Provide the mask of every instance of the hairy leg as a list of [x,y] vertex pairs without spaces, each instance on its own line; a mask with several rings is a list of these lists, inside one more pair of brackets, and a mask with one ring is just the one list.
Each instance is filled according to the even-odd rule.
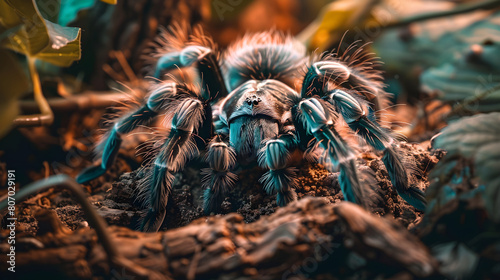
[[350,128],[367,141],[366,142],[377,150],[384,153],[382,160],[387,169],[393,185],[400,196],[417,209],[424,210],[426,206],[426,201],[424,193],[419,188],[409,186],[409,179],[407,171],[408,167],[403,162],[400,155],[397,150],[397,143],[374,119],[369,117],[366,101],[355,98],[347,92],[340,90],[334,90],[324,97],[337,108]]
[[151,171],[143,180],[140,185],[149,209],[142,223],[141,228],[142,231],[157,231],[160,227],[164,219],[166,212],[166,207],[174,178],[174,174],[182,169],[188,160],[198,155],[198,151],[193,136],[193,132],[197,130],[203,118],[204,107],[201,101],[194,98],[186,98],[180,102],[172,119],[171,128],[169,134],[160,148],[151,167]]
[[178,67],[183,67],[196,66],[201,80],[202,92],[203,99],[210,101],[215,101],[220,99],[226,97],[228,93],[223,79],[219,64],[217,60],[217,56],[212,49],[202,46],[191,45],[186,47],[180,51],[168,53],[159,58],[157,62],[154,75],[156,78],[160,78],[162,72],[174,70]]
[[368,207],[373,198],[372,188],[362,180],[371,178],[360,177],[360,175],[368,177],[372,174],[363,173],[359,173],[356,162],[356,155],[334,128],[336,116],[333,107],[325,101],[315,98],[308,98],[297,104],[297,111],[302,116],[300,116],[308,133],[312,134],[326,153],[325,157],[327,161],[326,168],[331,172],[335,172],[336,167],[340,168],[339,179],[339,184],[346,200]]
[[362,74],[363,71],[357,71],[356,68],[351,69],[347,65],[347,63],[327,57],[325,60],[319,61],[312,64],[309,68],[304,78],[301,93],[302,98],[306,98],[315,95],[324,96],[330,83],[339,87],[354,91],[362,96],[367,100],[373,104],[376,114],[380,114],[382,107],[386,103],[387,93],[382,90],[379,82],[373,81],[364,76],[374,76],[374,78],[378,78],[377,74]]
[[84,183],[94,179],[104,174],[108,168],[112,165],[118,153],[122,140],[122,136],[129,133],[141,125],[146,125],[158,116],[163,110],[164,103],[171,99],[176,98],[177,92],[176,85],[173,83],[164,83],[151,93],[148,98],[138,109],[127,113],[114,121],[114,124],[110,130],[104,136],[101,143],[96,148],[96,152],[101,153],[101,164],[97,166],[92,166],[85,169],[80,173],[76,179],[78,183]]

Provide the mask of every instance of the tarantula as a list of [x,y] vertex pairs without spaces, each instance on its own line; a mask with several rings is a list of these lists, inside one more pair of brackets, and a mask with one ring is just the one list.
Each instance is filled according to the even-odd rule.
[[[383,91],[379,72],[373,68],[374,59],[359,49],[351,49],[351,55],[338,56],[332,53],[319,56],[307,55],[305,47],[292,37],[276,31],[246,35],[220,54],[211,40],[198,28],[188,34],[180,28],[172,28],[161,32],[156,42],[158,48],[149,56],[154,58],[153,70],[155,78],[168,77],[165,73],[182,67],[194,67],[198,74],[199,87],[172,80],[160,82],[139,107],[118,118],[97,149],[101,154],[101,164],[85,169],[76,180],[83,183],[102,175],[113,163],[122,141],[122,136],[158,117],[166,119],[170,123],[169,130],[150,164],[150,170],[142,184],[149,209],[142,222],[141,231],[158,231],[165,217],[167,200],[174,180],[174,174],[182,170],[188,160],[199,155],[199,149],[206,149],[205,159],[209,166],[204,172],[204,212],[210,213],[218,210],[228,190],[236,184],[237,176],[233,172],[237,166],[253,162],[268,170],[260,179],[266,192],[277,195],[277,205],[282,206],[297,198],[294,189],[297,184],[294,168],[290,166],[290,154],[297,150],[307,153],[318,147],[323,149],[325,167],[331,172],[340,171],[338,181],[346,200],[360,204],[367,204],[370,187],[362,178],[369,175],[357,170],[356,154],[336,130],[334,125],[342,118],[352,130],[376,150],[383,152],[383,160],[395,189],[401,197],[418,209],[424,209],[426,203],[423,191],[409,185],[407,169],[397,150],[397,142],[377,122],[380,110],[387,98],[387,93]],[[206,148],[196,143],[195,137],[203,138]]]

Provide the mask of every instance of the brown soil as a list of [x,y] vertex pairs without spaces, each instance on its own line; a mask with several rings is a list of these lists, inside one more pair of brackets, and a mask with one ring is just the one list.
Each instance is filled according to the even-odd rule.
[[[104,176],[84,186],[92,194],[89,198],[109,224],[123,226],[136,229],[145,210],[141,202],[136,199],[138,182],[148,170],[140,168],[130,172],[131,168],[128,162],[127,153],[123,153],[109,172]],[[206,167],[202,162],[196,160],[191,162],[185,170],[177,174],[167,208],[167,217],[163,225],[164,230],[184,226],[196,219],[204,216],[202,209],[202,194],[200,169]],[[275,195],[267,195],[258,181],[264,171],[257,167],[237,171],[240,179],[223,202],[221,215],[235,212],[242,215],[247,223],[253,222],[276,211]],[[374,173],[378,184],[375,188],[382,198],[376,202],[371,211],[379,215],[392,217],[406,228],[411,229],[421,220],[422,213],[402,200],[393,189],[386,170],[379,156],[366,150],[358,161],[359,168],[370,168]],[[57,193],[51,192],[38,197],[36,201],[30,200],[19,205],[19,221],[27,232],[36,233],[36,221],[31,215],[32,207],[49,207],[55,209],[60,219],[72,230],[86,225],[82,210],[74,201],[67,192]],[[308,196],[323,197],[333,204],[344,200],[337,180],[338,173],[329,173],[319,164],[302,161],[298,170],[299,185],[296,191],[299,199]],[[411,183],[424,190],[428,186],[427,177],[429,171],[438,161],[442,153],[424,149],[422,145],[401,143],[401,149],[407,158],[414,161],[419,171],[411,175]],[[111,178],[118,178],[114,183],[105,182]]]

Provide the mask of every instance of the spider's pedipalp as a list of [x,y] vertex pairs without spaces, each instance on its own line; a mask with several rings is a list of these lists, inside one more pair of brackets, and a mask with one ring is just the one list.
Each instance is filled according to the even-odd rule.
[[207,214],[218,211],[226,194],[228,193],[229,189],[233,187],[237,179],[237,175],[231,172],[232,169],[236,163],[236,154],[233,148],[230,147],[227,142],[222,140],[222,136],[217,135],[208,146],[208,150],[205,159],[209,164],[210,168],[204,169],[203,174],[202,184],[205,189],[204,194],[204,212]]
[[263,174],[259,181],[263,184],[266,193],[271,194],[276,194],[276,201],[278,206],[284,206],[293,201],[297,199],[295,189],[298,185],[296,176],[297,170],[291,167],[289,168],[278,169],[274,170],[272,169]]
[[263,184],[264,190],[269,194],[277,194],[277,202],[278,206],[283,206],[296,199],[296,194],[294,189],[297,187],[296,170],[293,168],[289,167],[290,153],[297,148],[297,140],[295,136],[289,133],[280,135],[272,139],[267,139],[263,141],[263,147],[259,150],[258,157],[259,166],[270,170],[263,175],[259,181]]

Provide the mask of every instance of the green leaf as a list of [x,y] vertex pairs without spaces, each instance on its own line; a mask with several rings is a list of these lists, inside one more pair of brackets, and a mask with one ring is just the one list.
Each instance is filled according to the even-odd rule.
[[43,18],[40,13],[36,5],[35,0],[0,0],[0,30],[7,30],[17,26],[21,26],[18,31],[8,36],[8,38],[1,41],[0,45],[30,57],[40,59],[61,66],[68,66],[74,61],[80,59],[80,29],[72,27],[62,27]]
[[475,174],[479,177],[480,181],[485,187],[484,195],[483,196],[487,210],[493,220],[499,222],[500,220],[500,173],[498,172],[500,169],[500,113],[496,112],[494,113],[477,115],[472,117],[463,118],[458,121],[451,124],[443,130],[442,134],[435,139],[435,147],[447,150],[446,158],[450,159],[459,156],[472,160],[474,164]]
[[[374,50],[384,63],[385,70],[390,73],[386,76],[391,76],[396,74],[406,80],[417,81],[418,73],[422,73],[419,80],[425,90],[438,93],[438,98],[450,104],[461,102],[468,104],[460,113],[471,112],[475,113],[480,112],[485,113],[500,110],[500,91],[489,91],[500,84],[500,31],[498,27],[500,22],[500,11],[489,11],[475,12],[470,15],[464,15],[449,17],[444,20],[433,20],[412,24],[408,35],[402,36],[401,29],[394,28],[385,30],[376,40],[373,46]],[[402,7],[409,5],[411,1],[401,1]]]
[[7,133],[11,126],[13,120],[18,116],[18,109],[17,98],[23,93],[29,90],[29,82],[24,72],[22,67],[15,57],[12,56],[12,54],[5,50],[0,50],[0,60],[2,63],[3,67],[0,67],[0,138]]
[[3,4],[0,13],[0,17],[7,19],[4,26],[10,28],[19,25],[23,25],[23,28],[11,36],[9,36],[9,40],[3,40],[3,46],[26,55],[32,56],[41,51],[49,45],[50,38],[48,36],[44,22],[32,0],[0,0],[1,1],[7,3],[7,8]]
[[[466,102],[471,103],[463,109],[473,112],[485,112],[500,111],[500,90],[496,89],[500,83],[500,59],[498,55],[500,51],[500,41],[494,41],[489,37],[484,36],[482,42],[487,42],[487,44],[473,44],[469,46],[465,46],[462,51],[458,53],[454,59],[439,66],[430,68],[422,73],[421,78],[422,85],[428,90],[437,91],[440,93],[439,98],[449,103],[462,102]],[[476,49],[477,53],[473,54],[471,49]],[[493,36],[493,32],[490,32],[489,35]],[[500,19],[500,12],[497,17]]]

